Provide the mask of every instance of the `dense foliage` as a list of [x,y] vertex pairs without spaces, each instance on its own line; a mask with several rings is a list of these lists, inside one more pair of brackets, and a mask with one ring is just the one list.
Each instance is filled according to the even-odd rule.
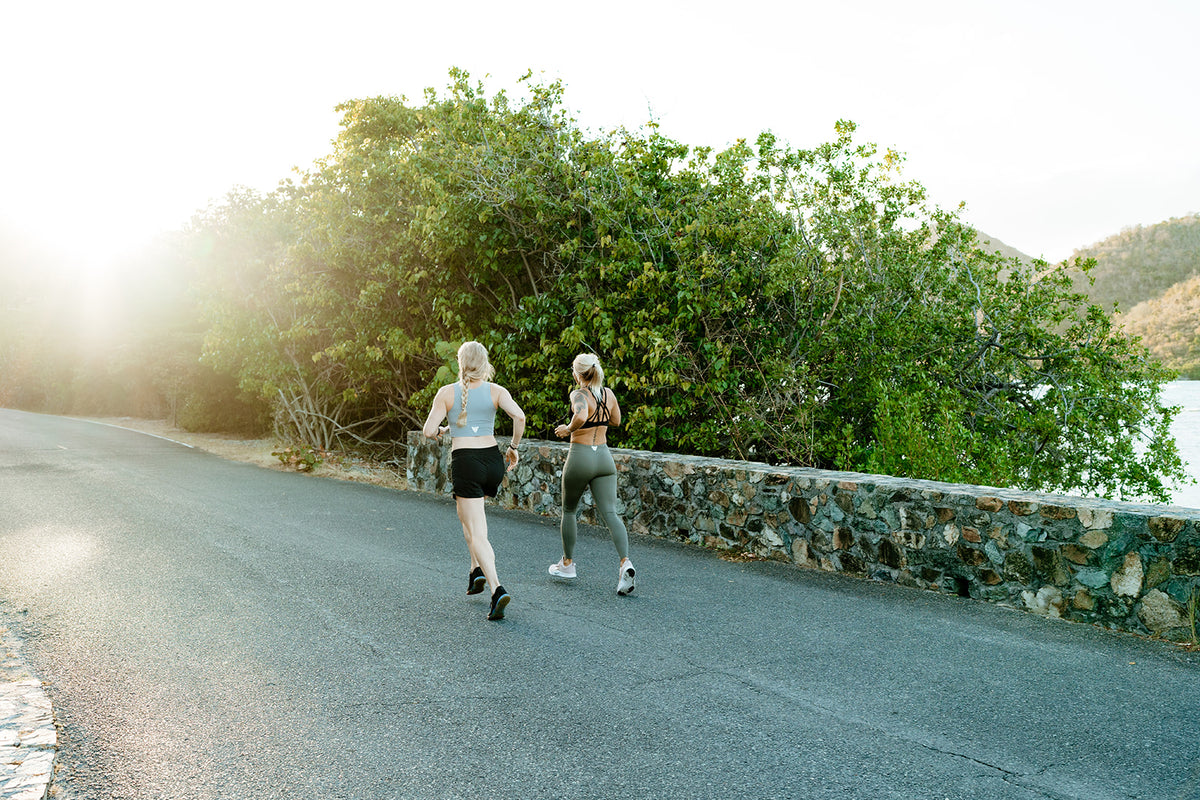
[[466,337],[482,340],[530,419],[531,435],[545,437],[564,414],[573,355],[589,349],[599,353],[625,411],[622,446],[746,458],[956,481],[1163,498],[1163,480],[1183,475],[1158,388],[1170,376],[1072,287],[1072,272],[1090,264],[1027,264],[976,248],[975,234],[952,213],[928,206],[921,185],[901,178],[902,157],[855,141],[853,124],[838,123],[833,141],[807,151],[786,146],[768,133],[718,152],[674,142],[655,127],[588,135],[564,111],[561,85],[522,82],[522,100],[485,89],[457,71],[444,95],[430,90],[420,105],[389,97],[348,102],[332,153],[267,197],[241,190],[197,217],[179,243],[203,313],[203,365],[236,379],[242,391],[268,404],[292,439],[316,447],[389,441],[418,424],[436,387],[452,378],[454,348]]

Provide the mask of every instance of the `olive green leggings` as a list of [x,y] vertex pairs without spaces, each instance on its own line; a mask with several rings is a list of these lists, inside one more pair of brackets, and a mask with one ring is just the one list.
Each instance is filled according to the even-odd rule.
[[621,559],[628,558],[628,534],[622,519],[616,511],[617,481],[615,465],[607,445],[590,445],[574,443],[570,446],[562,477],[562,516],[560,526],[564,557],[572,559],[577,537],[576,511],[583,494],[590,486],[596,509],[611,533],[613,542]]

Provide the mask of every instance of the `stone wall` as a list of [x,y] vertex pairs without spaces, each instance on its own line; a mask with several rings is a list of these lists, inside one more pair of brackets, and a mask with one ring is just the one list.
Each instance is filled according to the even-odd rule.
[[[614,449],[623,516],[630,531],[822,569],[1006,604],[1047,615],[1181,641],[1192,641],[1196,632],[1195,598],[1200,596],[1200,510],[1024,492],[1012,490],[628,450]],[[559,442],[524,441],[519,468],[508,475],[497,499],[503,506],[558,516],[561,472],[568,446]],[[449,494],[449,443],[430,442],[414,431],[408,437],[407,479],[413,489]],[[581,520],[596,525],[590,495],[585,495]]]

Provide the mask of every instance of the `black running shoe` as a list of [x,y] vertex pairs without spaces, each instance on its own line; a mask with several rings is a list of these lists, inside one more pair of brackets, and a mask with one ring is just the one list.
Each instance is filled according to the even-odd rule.
[[504,618],[504,609],[512,598],[502,586],[498,586],[493,594],[491,601],[491,607],[487,619],[490,620],[499,620]]
[[480,567],[474,567],[469,576],[469,584],[467,592],[468,595],[483,593],[486,581],[483,571]]

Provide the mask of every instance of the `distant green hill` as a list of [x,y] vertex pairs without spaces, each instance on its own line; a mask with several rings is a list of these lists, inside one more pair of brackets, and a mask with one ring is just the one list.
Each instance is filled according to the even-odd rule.
[[977,231],[978,244],[980,249],[988,253],[999,252],[1004,258],[1016,258],[1024,263],[1028,263],[1032,261],[1032,257],[1008,245],[997,238],[982,231]]
[[1142,337],[1144,343],[1165,366],[1178,370],[1184,378],[1200,379],[1200,274],[1170,287],[1162,296],[1139,303],[1126,314],[1119,315],[1118,319],[1130,334]]
[[1097,263],[1093,271],[1094,285],[1090,286],[1080,277],[1075,286],[1107,310],[1117,306],[1117,322],[1125,327],[1129,334],[1139,336],[1159,361],[1187,377],[1200,378],[1200,215],[1194,214],[1145,227],[1135,226],[1095,244],[1075,251],[1073,257],[1094,258]]
[[[1096,262],[1091,286],[1081,274],[1076,282],[1076,289],[1107,310],[1117,305],[1117,322],[1125,327],[1130,335],[1138,336],[1158,360],[1187,378],[1200,379],[1200,213],[1148,226],[1130,227],[1100,242],[1076,250],[1070,258],[1094,258]],[[981,249],[1030,262],[1030,257],[982,231],[977,234]]]
[[1108,310],[1117,302],[1119,311],[1128,311],[1141,302],[1160,297],[1174,285],[1200,274],[1200,215],[1195,214],[1145,227],[1139,226],[1128,228],[1100,242],[1075,251],[1073,257],[1094,258],[1098,264],[1092,274],[1095,280],[1090,288],[1081,278],[1076,287],[1090,296],[1091,300]]

